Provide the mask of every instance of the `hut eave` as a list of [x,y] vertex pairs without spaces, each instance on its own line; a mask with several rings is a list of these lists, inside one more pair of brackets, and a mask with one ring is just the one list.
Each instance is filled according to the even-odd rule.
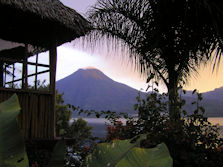
[[0,15],[1,25],[5,25],[0,27],[0,38],[6,40],[18,42],[23,43],[28,43],[36,46],[40,46],[45,48],[49,48],[52,42],[56,42],[57,46],[70,41],[81,36],[85,35],[90,29],[90,24],[79,14],[76,11],[65,6],[58,0],[0,0]]

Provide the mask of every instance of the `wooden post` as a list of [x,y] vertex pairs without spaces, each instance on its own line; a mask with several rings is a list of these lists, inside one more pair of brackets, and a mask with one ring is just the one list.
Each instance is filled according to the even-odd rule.
[[35,90],[37,90],[37,80],[38,66],[38,54],[37,52],[36,59],[35,72]]
[[52,140],[53,139],[56,137],[55,128],[56,124],[55,123],[55,111],[56,95],[56,84],[55,86],[56,78],[56,71],[57,55],[57,50],[55,42],[53,45],[52,44],[49,51],[49,55],[50,71],[50,90],[52,93],[51,110],[51,115],[50,120],[51,118],[50,124],[51,132],[50,136]]
[[6,87],[6,82],[7,78],[6,80],[7,74],[7,65],[5,63],[4,67],[4,71],[3,69],[4,73],[4,80],[3,78],[4,82],[3,81],[4,85],[3,87]]
[[28,46],[26,43],[25,47],[24,56],[23,68],[22,73],[22,87],[23,89],[27,89],[28,87],[27,71],[27,64],[28,50]]
[[2,60],[0,63],[0,87],[3,87],[4,75],[4,68]]
[[15,74],[15,63],[13,63],[13,67],[12,78],[12,88],[14,88],[14,84]]

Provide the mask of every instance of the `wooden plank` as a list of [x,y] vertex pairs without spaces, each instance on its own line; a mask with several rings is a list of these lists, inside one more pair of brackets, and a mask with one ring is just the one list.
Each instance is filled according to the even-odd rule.
[[0,88],[0,91],[3,91],[15,93],[25,93],[40,94],[46,94],[50,95],[53,93],[49,91],[44,91],[40,90],[36,91],[38,90],[26,89],[28,90],[19,89],[5,88]]
[[48,100],[47,102],[47,97],[46,95],[42,95],[42,101],[43,99],[42,106],[41,116],[42,122],[41,121],[42,125],[42,138],[45,138],[46,140],[47,136],[47,130],[49,122],[49,120],[47,118],[48,113],[47,108],[49,105]]
[[44,138],[49,138],[48,134],[50,133],[48,131],[49,127],[49,122],[48,121],[49,119],[48,114],[49,116],[49,111],[50,105],[46,105],[51,103],[50,102],[49,100],[51,100],[48,95],[45,95],[45,102],[43,107],[44,109],[45,114],[44,112],[44,118],[43,119],[45,127],[44,130]]
[[54,43],[50,48],[49,52],[50,72],[50,90],[52,93],[51,107],[50,119],[51,119],[50,123],[51,133],[51,139],[54,139],[56,137],[55,128],[55,110],[56,94],[56,87],[55,83],[56,79],[56,68],[57,56],[57,52],[56,43]]
[[[22,129],[25,139],[52,139],[52,130],[51,117],[53,112],[52,111],[52,104],[51,106],[52,100],[52,94],[47,93],[45,94],[32,93],[28,91],[23,91],[21,92],[17,92],[17,93],[22,110],[19,116],[19,124]],[[15,91],[6,91],[9,89],[0,89],[0,101],[3,101],[9,98]]]
[[15,75],[15,64],[13,62],[13,68],[12,79],[12,88],[14,88],[14,84],[13,83],[14,83]]
[[41,129],[39,127],[39,120],[40,122],[39,117],[39,109],[37,109],[39,106],[37,105],[41,105],[35,101],[39,100],[35,98],[33,99],[35,99],[34,106],[36,107],[36,110],[35,108],[33,113],[34,115],[33,120],[35,124],[34,125],[34,130],[35,134],[34,132],[34,138],[38,138],[38,133]]
[[3,77],[4,79],[4,74],[3,63],[4,62],[0,61],[0,87],[3,87],[3,79],[4,81]]
[[38,66],[38,54],[37,52],[36,59],[35,72],[35,90],[37,90],[37,80]]
[[[48,127],[48,132],[47,137],[50,138],[51,138],[51,124],[48,123],[47,125]],[[47,120],[49,121],[51,117],[51,108],[53,108],[49,105],[48,111]],[[51,95],[48,99],[48,103],[51,104],[52,97]]]
[[4,67],[4,77],[3,81],[4,79],[3,83],[3,87],[5,87],[6,77],[6,73],[7,75],[6,71],[7,69],[5,64]]
[[27,71],[27,64],[28,50],[28,46],[29,45],[25,44],[25,52],[23,65],[22,76],[22,87],[23,89],[27,89],[28,88],[28,84]]
[[[38,74],[34,73],[26,76],[28,77],[26,78],[33,76],[45,73],[50,72],[50,70],[45,70],[43,71],[36,73]],[[24,79],[22,78],[18,79],[17,79],[13,81],[6,82],[5,84],[7,84],[20,81]]]
[[44,128],[42,124],[42,120],[43,121],[41,117],[42,113],[43,111],[44,113],[44,110],[42,106],[43,106],[43,101],[44,103],[43,99],[44,100],[42,97],[42,95],[40,95],[36,98],[38,98],[38,105],[37,118],[38,122],[37,123],[37,138],[42,138],[42,134],[44,130],[43,128]]
[[37,138],[43,138],[43,135],[44,127],[42,123],[43,122],[42,117],[42,113],[44,112],[43,103],[44,105],[44,101],[43,97],[45,96],[40,96],[38,97],[39,103],[38,105],[39,109],[37,112],[37,116],[38,120],[37,125]]
[[[19,59],[13,59],[2,57],[0,57],[0,61],[8,63],[14,63],[15,62],[20,63],[24,63],[24,61]],[[49,68],[51,66],[47,64],[38,63],[38,66],[43,67]],[[30,62],[27,61],[27,65],[36,65],[36,63]]]
[[35,104],[36,102],[34,97],[32,97],[31,106],[31,112],[32,110],[31,115],[31,137],[32,139],[36,138],[36,129],[37,115],[36,117],[37,113],[35,110],[35,106],[36,108]]

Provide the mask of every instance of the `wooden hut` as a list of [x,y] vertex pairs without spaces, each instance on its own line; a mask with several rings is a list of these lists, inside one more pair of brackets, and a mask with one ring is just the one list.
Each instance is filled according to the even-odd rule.
[[[0,102],[9,98],[14,93],[18,93],[20,104],[22,109],[18,119],[19,120],[19,124],[26,139],[55,139],[55,79],[57,55],[57,46],[70,41],[78,37],[85,35],[90,29],[88,22],[79,14],[76,11],[65,6],[58,0],[0,0],[0,20],[1,24],[0,29]],[[37,76],[48,71],[49,74],[49,90],[38,90],[36,82],[37,80]],[[33,55],[45,50],[49,50],[49,63],[47,64],[38,62],[38,56],[36,56],[36,62],[29,62],[28,58]],[[15,63],[20,63],[22,67],[20,78],[15,79],[14,66]],[[33,89],[28,88],[28,78],[35,76],[35,84]],[[11,77],[10,81],[6,79],[7,73],[7,67],[12,67]],[[30,74],[28,70],[28,65],[32,65],[36,67],[35,73]],[[20,81],[22,86],[19,89],[13,86],[15,82],[19,82]],[[43,67],[47,69],[38,73],[37,67]],[[4,46],[11,42],[13,47],[9,48]],[[6,86],[10,84],[12,86]]]

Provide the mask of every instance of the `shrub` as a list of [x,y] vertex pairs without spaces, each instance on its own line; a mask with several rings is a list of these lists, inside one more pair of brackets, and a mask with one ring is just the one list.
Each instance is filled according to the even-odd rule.
[[70,120],[72,115],[72,111],[76,110],[76,108],[67,104],[64,104],[63,95],[64,94],[58,94],[58,92],[57,91],[56,102],[56,132],[57,136],[58,136],[68,139],[66,143],[67,145],[66,153],[65,158],[65,165],[66,167],[75,166],[81,166],[85,158],[89,153],[92,149],[86,149],[90,146],[95,144],[95,139],[92,135],[92,127],[88,126],[86,121],[80,118],[78,119],[74,119],[72,123],[70,123]]
[[[110,141],[114,139],[129,139],[140,134],[147,133],[147,139],[142,142],[140,146],[147,148],[151,148],[162,142],[166,143],[169,149],[174,161],[174,167],[183,167],[194,166],[211,167],[222,166],[223,162],[223,140],[220,136],[219,131],[219,127],[215,125],[212,125],[204,115],[205,110],[199,105],[202,98],[201,94],[197,93],[198,100],[192,104],[197,106],[196,110],[194,111],[192,115],[187,115],[186,111],[182,111],[183,115],[182,119],[174,122],[170,120],[169,116],[167,112],[167,102],[165,94],[160,94],[156,91],[152,93],[147,95],[146,99],[141,99],[140,94],[137,98],[138,103],[134,106],[138,113],[138,119],[130,117],[126,119],[126,124],[119,123],[118,120],[113,120],[111,125],[107,126],[107,141]],[[179,105],[181,108],[185,102],[183,99]]]

